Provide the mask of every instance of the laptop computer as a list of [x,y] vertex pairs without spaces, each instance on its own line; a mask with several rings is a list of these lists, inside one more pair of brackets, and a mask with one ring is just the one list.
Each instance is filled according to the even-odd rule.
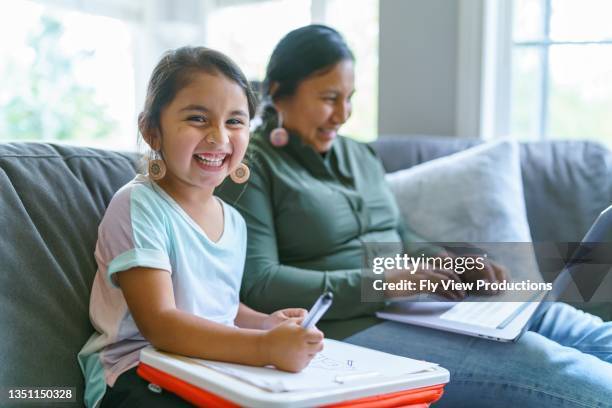
[[488,297],[485,302],[479,298],[461,302],[437,301],[404,301],[393,303],[386,309],[376,314],[379,318],[493,340],[503,342],[515,342],[535,322],[539,320],[567,288],[572,280],[572,271],[579,266],[581,260],[588,251],[589,243],[607,242],[612,229],[612,205],[601,212],[586,234],[582,241],[553,283],[550,291],[537,292],[527,301],[516,302],[508,301],[495,301],[496,296]]

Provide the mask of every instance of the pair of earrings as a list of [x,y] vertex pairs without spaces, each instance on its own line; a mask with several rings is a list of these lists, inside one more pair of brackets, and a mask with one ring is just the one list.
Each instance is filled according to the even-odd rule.
[[[153,157],[149,160],[149,164],[148,168],[149,172],[149,177],[154,180],[160,180],[166,175],[166,166],[158,150],[152,152]],[[283,128],[283,119],[281,111],[278,111],[278,126],[269,133],[271,144],[277,147],[285,146],[288,143],[289,137],[287,130]],[[250,176],[250,170],[246,164],[242,163],[230,174],[230,178],[237,184],[241,184],[247,181]]]
[[[165,176],[166,172],[166,166],[164,161],[161,157],[159,151],[152,151],[152,157],[149,161],[148,170],[149,177],[154,180],[160,180]],[[234,171],[230,173],[230,177],[235,183],[240,184],[245,183],[249,179],[250,175],[250,170],[246,164],[240,163],[238,167]]]

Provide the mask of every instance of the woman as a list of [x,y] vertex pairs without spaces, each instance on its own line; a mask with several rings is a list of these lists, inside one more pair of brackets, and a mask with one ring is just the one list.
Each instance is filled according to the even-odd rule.
[[[334,293],[334,305],[320,326],[328,337],[345,338],[349,342],[404,356],[438,362],[451,371],[451,381],[439,406],[538,406],[609,406],[612,396],[612,324],[558,303],[516,343],[504,344],[460,335],[377,320],[372,316],[384,302],[361,302],[361,266],[364,242],[404,242],[409,252],[414,249],[412,234],[400,223],[397,207],[384,180],[384,170],[369,147],[337,135],[338,130],[350,115],[354,83],[353,56],[341,36],[328,26],[312,25],[295,30],[282,39],[271,56],[264,85],[266,107],[250,147],[251,179],[245,188],[224,184],[220,195],[239,209],[248,225],[248,243],[246,267],[241,293],[244,301],[252,307],[266,311],[292,306],[309,307],[321,292],[328,289]],[[451,271],[437,270],[432,272],[420,271],[433,279],[461,279]],[[501,269],[489,264],[483,276],[491,281],[503,279]],[[405,271],[395,271],[384,277],[389,281],[411,277]],[[459,292],[447,292],[446,297],[456,298],[464,296]],[[282,129],[289,131],[286,139]]]

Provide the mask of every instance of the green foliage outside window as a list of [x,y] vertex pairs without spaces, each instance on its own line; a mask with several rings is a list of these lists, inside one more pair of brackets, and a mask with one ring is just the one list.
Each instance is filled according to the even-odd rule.
[[117,129],[117,123],[106,112],[106,107],[95,100],[95,88],[78,82],[74,76],[77,63],[91,57],[92,51],[69,52],[62,48],[61,41],[63,30],[61,22],[51,16],[43,15],[37,28],[28,36],[27,45],[34,55],[33,62],[27,66],[10,59],[5,66],[4,78],[6,86],[15,86],[7,102],[0,104],[0,138],[12,140],[55,140],[59,141],[103,139]]

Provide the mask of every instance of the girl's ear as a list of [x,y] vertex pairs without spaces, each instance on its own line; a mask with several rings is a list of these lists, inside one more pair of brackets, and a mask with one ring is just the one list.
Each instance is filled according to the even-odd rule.
[[161,148],[161,137],[160,133],[158,129],[153,129],[147,126],[144,119],[143,113],[141,113],[138,118],[138,122],[139,130],[144,140],[149,146],[153,150],[158,152]]
[[159,130],[155,129],[154,130],[150,129],[141,129],[140,131],[142,135],[144,140],[149,146],[153,150],[158,152],[161,148],[161,136]]

